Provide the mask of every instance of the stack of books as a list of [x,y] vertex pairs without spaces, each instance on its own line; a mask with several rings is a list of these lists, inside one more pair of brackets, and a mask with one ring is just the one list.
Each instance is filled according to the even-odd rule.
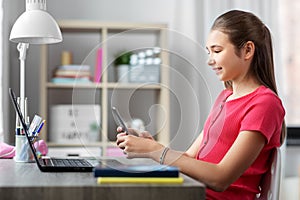
[[86,65],[63,65],[58,67],[54,70],[53,77],[51,80],[51,82],[56,83],[91,83],[91,79],[90,66]]
[[95,167],[93,172],[95,177],[97,178],[97,184],[121,184],[125,183],[134,184],[182,184],[184,180],[180,175],[179,168],[171,166],[163,165],[127,165],[113,166],[99,165]]

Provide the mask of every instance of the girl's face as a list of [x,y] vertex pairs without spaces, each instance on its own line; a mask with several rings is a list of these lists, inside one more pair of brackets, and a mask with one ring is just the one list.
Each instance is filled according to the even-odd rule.
[[241,55],[239,56],[236,55],[235,48],[228,38],[226,34],[222,32],[217,30],[213,30],[209,34],[206,47],[208,51],[209,56],[208,65],[211,66],[221,81],[237,81],[242,79],[246,74],[248,70],[247,64],[243,58],[243,51],[241,51]]

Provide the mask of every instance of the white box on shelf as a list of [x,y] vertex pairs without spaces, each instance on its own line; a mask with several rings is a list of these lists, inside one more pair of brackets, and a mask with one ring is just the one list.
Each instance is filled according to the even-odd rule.
[[134,66],[130,66],[129,78],[129,82],[138,83],[143,83],[148,82],[159,83],[160,79],[160,65],[132,65]]
[[98,157],[102,155],[102,151],[101,147],[50,147],[48,152],[48,156],[55,157],[66,157],[70,156],[81,157]]
[[95,142],[99,141],[100,133],[100,118],[101,114],[100,109],[100,105],[92,104],[77,104],[75,105],[55,105],[51,106],[50,110],[49,137],[51,142],[65,144],[83,144],[88,143]]

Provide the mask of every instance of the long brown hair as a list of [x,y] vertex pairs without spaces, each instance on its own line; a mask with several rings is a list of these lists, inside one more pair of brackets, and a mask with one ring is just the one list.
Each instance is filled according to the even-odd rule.
[[[255,50],[253,58],[251,64],[250,69],[248,73],[254,74],[254,75],[261,84],[271,89],[274,93],[278,95],[278,93],[275,79],[273,55],[273,50],[271,34],[268,28],[259,18],[252,13],[238,10],[231,10],[219,16],[214,22],[212,26],[211,30],[218,30],[228,35],[229,40],[235,47],[235,51],[238,56],[239,52],[246,42],[251,41],[255,44]],[[283,121],[281,135],[281,145],[285,139],[286,133],[286,128],[285,121]],[[227,80],[224,84],[226,88],[232,88],[232,82]]]

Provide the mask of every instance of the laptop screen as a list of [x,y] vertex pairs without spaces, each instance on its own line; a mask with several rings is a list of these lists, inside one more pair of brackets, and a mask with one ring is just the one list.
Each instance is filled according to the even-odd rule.
[[24,118],[18,103],[17,104],[17,100],[15,94],[11,88],[9,88],[9,91],[10,97],[13,103],[15,111],[16,111],[19,117],[19,119],[24,130],[26,138],[27,138],[30,148],[33,153],[35,159],[38,164],[39,168],[40,166],[40,165],[38,157],[36,153],[36,150],[30,138],[29,139],[28,131]]

